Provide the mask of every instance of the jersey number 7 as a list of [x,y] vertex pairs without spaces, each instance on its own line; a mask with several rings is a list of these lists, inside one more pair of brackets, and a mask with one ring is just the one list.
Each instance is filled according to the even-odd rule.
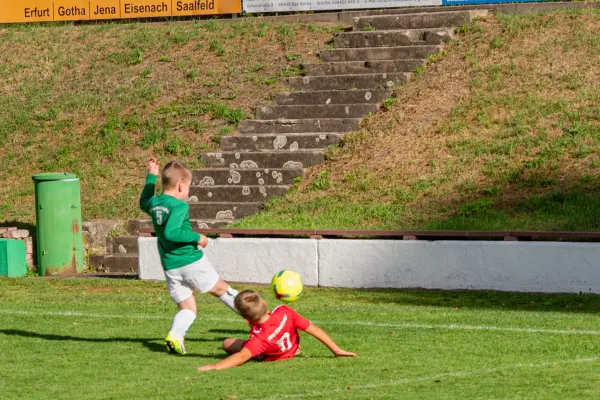
[[286,352],[292,348],[292,345],[289,332],[285,332],[281,337],[276,343],[281,350],[282,352]]

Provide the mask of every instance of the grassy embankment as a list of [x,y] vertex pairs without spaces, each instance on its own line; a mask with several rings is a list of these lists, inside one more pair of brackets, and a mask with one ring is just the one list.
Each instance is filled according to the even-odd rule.
[[330,151],[328,163],[312,169],[292,195],[269,203],[267,211],[238,223],[239,227],[292,228],[433,229],[504,230],[512,229],[592,231],[600,230],[600,199],[597,195],[600,184],[600,34],[600,12],[596,10],[576,10],[514,16],[492,16],[460,28],[460,38],[447,46],[443,55],[433,58],[413,82],[397,90],[389,112],[376,114],[365,121],[361,130],[348,136],[343,145]]
[[152,153],[164,161],[175,158],[198,168],[200,152],[217,149],[220,136],[233,133],[238,122],[251,116],[255,105],[269,102],[276,93],[284,89],[285,77],[299,75],[301,62],[316,62],[316,54],[339,28],[332,24],[290,24],[262,22],[254,19],[243,19],[233,23],[209,22],[101,24],[80,25],[58,24],[0,25],[0,80],[2,91],[0,100],[0,224],[29,224],[35,221],[32,176],[36,173],[66,171],[78,174],[82,180],[83,219],[104,218],[134,218],[140,215],[137,205],[138,192],[143,181],[145,160]]

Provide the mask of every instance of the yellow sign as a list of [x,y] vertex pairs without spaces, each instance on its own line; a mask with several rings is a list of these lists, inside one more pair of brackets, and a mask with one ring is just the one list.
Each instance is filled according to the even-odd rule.
[[121,0],[121,18],[140,18],[163,17],[172,15],[171,0],[139,0],[134,2],[129,0]]
[[117,19],[121,18],[120,5],[120,0],[90,0],[90,19],[94,20],[101,19]]
[[0,4],[0,22],[32,22],[53,21],[53,3],[48,1],[40,0],[36,1],[32,0],[25,2],[19,2],[13,1],[7,2],[5,1]]
[[241,0],[59,0],[55,1],[45,0],[28,0],[10,1],[0,0],[0,23],[24,22],[63,21],[141,18],[227,14],[241,13]]
[[57,1],[53,3],[53,14],[55,22],[56,21],[81,20],[85,20],[89,19],[89,1],[64,0],[62,1]]

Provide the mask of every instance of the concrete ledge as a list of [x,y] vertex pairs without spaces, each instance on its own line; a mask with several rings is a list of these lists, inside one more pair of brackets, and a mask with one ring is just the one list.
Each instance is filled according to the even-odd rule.
[[600,293],[600,270],[597,266],[600,255],[600,244],[563,243],[559,242],[528,242],[446,241],[429,242],[425,241],[361,240],[321,240],[319,244],[319,282],[320,286],[367,288],[395,288],[466,289],[536,292],[571,292]]
[[[226,281],[267,284],[274,273],[282,269],[291,269],[300,273],[306,285],[313,286],[356,288],[393,288],[462,289],[533,292],[600,293],[600,244],[592,243],[458,241],[344,240],[239,238],[235,239],[218,239],[211,242],[204,253]],[[156,246],[156,238],[139,238],[139,279],[165,280]]]
[[[318,286],[317,240],[305,239],[237,239],[213,239],[204,252],[223,279],[229,282],[242,282],[264,284],[268,284],[275,273],[283,269],[291,269],[301,274],[305,286]],[[139,271],[140,279],[147,280],[164,280],[164,273],[161,266],[157,246],[157,239],[140,237],[138,242],[139,250]]]
[[138,272],[140,280],[165,280],[165,277],[163,269],[161,265],[160,257],[157,246],[157,239],[153,237],[138,237]]

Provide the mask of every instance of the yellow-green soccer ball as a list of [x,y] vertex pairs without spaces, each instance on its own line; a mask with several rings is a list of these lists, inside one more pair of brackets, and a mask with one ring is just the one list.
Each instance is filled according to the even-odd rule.
[[271,282],[271,287],[273,290],[276,297],[283,302],[287,303],[296,301],[302,294],[303,290],[303,284],[299,274],[290,270],[283,270],[277,273],[276,273]]

